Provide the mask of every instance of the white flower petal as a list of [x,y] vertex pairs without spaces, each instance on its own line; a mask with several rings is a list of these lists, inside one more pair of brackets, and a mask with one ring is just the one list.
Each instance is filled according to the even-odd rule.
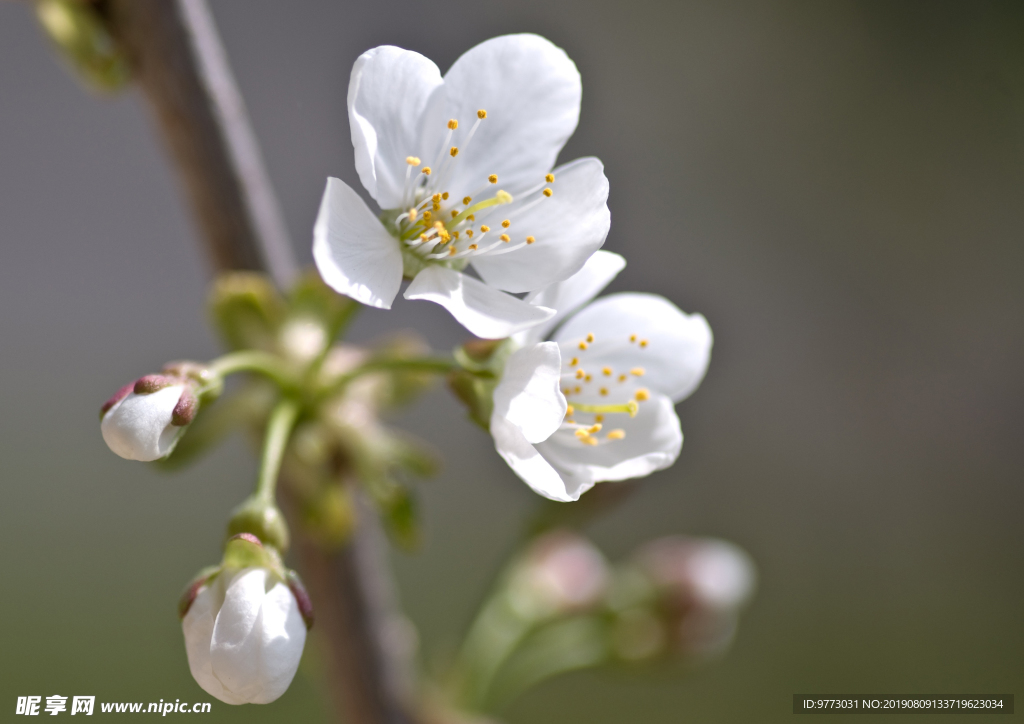
[[[713,339],[708,323],[701,314],[685,314],[669,301],[657,295],[634,293],[622,293],[608,296],[597,300],[569,319],[554,335],[556,342],[571,342],[593,332],[596,339],[587,352],[587,364],[597,367],[607,364],[619,373],[639,366],[646,372],[640,381],[644,386],[668,396],[677,402],[692,393],[700,383],[708,367]],[[637,336],[636,343],[628,342],[632,334]],[[646,339],[646,347],[639,344]]]
[[532,235],[537,241],[506,254],[473,258],[474,267],[487,284],[515,293],[538,290],[564,280],[577,273],[591,256],[604,242],[610,228],[610,213],[607,206],[608,184],[601,162],[595,158],[581,158],[554,170],[553,195],[517,214],[518,202],[498,212],[511,218],[512,224],[508,232],[515,242]]
[[228,691],[213,673],[210,657],[211,642],[217,613],[223,600],[224,593],[221,578],[219,577],[210,584],[204,587],[199,591],[182,621],[182,625],[190,671],[198,684],[208,693],[223,702],[235,705],[246,703],[243,699]]
[[683,440],[680,424],[671,400],[666,396],[656,394],[641,404],[636,418],[630,418],[624,414],[609,416],[604,423],[604,432],[618,427],[626,432],[624,439],[605,441],[596,446],[585,445],[576,438],[572,430],[561,430],[536,446],[536,450],[566,479],[590,479],[595,482],[618,481],[645,476],[672,465],[679,456]]
[[496,339],[507,337],[519,331],[544,321],[554,314],[553,310],[532,305],[495,289],[465,274],[440,266],[432,265],[418,273],[404,294],[406,299],[431,301],[445,307],[468,331],[481,338]]
[[248,702],[257,691],[261,682],[261,661],[259,655],[260,634],[258,628],[268,572],[261,568],[250,568],[240,572],[227,582],[224,600],[218,613],[213,631],[210,657],[213,673],[228,691]]
[[101,424],[101,433],[108,447],[122,458],[140,461],[153,461],[164,457],[171,452],[185,428],[171,425],[173,412],[184,390],[184,385],[172,385],[152,393],[144,394],[129,393],[111,408],[103,417]]
[[588,259],[581,270],[569,278],[527,296],[523,301],[557,310],[556,314],[550,319],[517,335],[517,341],[521,344],[526,344],[544,339],[562,320],[594,297],[609,284],[626,265],[625,258],[612,252],[599,250]]
[[338,179],[329,177],[314,228],[313,256],[317,267],[325,282],[338,292],[369,306],[389,309],[401,285],[403,266],[399,242],[391,236],[354,190]]
[[567,403],[560,389],[561,356],[557,345],[553,342],[545,342],[517,350],[508,358],[501,380],[494,392],[494,413],[520,428],[526,441],[533,443],[544,440],[557,430],[565,415]]
[[539,183],[554,164],[559,152],[575,129],[578,121],[581,95],[581,80],[576,66],[563,51],[544,38],[529,33],[496,37],[479,44],[462,55],[445,74],[443,90],[437,92],[439,109],[443,109],[440,122],[430,123],[425,130],[424,145],[432,155],[438,152],[447,132],[443,122],[450,118],[458,121],[460,134],[452,139],[456,146],[476,121],[478,109],[487,110],[487,116],[480,124],[466,150],[452,167],[451,181],[446,189],[458,197],[471,192],[484,183],[488,175],[497,173],[500,187],[512,193]]
[[518,427],[499,415],[493,415],[490,424],[490,431],[495,442],[496,450],[517,475],[537,493],[552,500],[563,502],[575,501],[588,489],[593,486],[593,481],[582,477],[563,478],[525,438]]
[[261,667],[258,692],[250,699],[250,703],[265,704],[276,700],[287,690],[296,673],[302,653],[307,631],[293,594],[284,583],[278,582],[264,595],[261,613],[261,625],[258,630]]
[[420,143],[424,113],[432,93],[442,82],[439,70],[433,62],[417,53],[391,46],[381,46],[366,52],[357,59],[351,74],[348,95],[348,110],[357,171],[365,188],[384,210],[402,206],[407,169],[406,158],[424,153]]

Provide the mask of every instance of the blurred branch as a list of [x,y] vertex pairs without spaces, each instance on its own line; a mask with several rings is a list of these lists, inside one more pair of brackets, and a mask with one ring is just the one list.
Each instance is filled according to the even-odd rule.
[[[246,110],[205,0],[105,0],[99,7],[131,62],[135,78],[151,106],[164,139],[181,177],[216,271],[247,269],[268,271],[280,286],[287,287],[296,276],[297,264]],[[317,623],[328,649],[328,685],[351,724],[404,724],[410,721],[403,686],[406,657],[395,630],[389,575],[375,517],[365,510],[352,544],[330,552],[304,534],[297,505],[284,484],[280,493],[293,530],[297,532],[300,567],[316,603]]]

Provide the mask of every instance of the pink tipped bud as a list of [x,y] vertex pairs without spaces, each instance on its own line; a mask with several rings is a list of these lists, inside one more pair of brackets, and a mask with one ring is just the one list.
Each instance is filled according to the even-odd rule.
[[263,546],[258,537],[250,533],[244,532],[232,536],[228,539],[228,543],[235,540],[243,540],[256,545],[262,548]]
[[608,580],[607,566],[601,553],[586,539],[567,531],[558,531],[548,534],[535,541],[526,554],[518,581],[521,591],[540,603],[546,613],[563,613],[586,609],[597,604],[604,595]]
[[286,583],[294,596],[298,605],[299,610],[308,631],[312,628],[315,619],[311,600],[298,574],[293,570],[288,570]]
[[108,402],[101,417],[101,430],[104,440],[112,451],[127,460],[152,461],[165,457],[171,453],[184,431],[184,427],[194,416],[198,408],[194,395],[184,381],[162,375],[148,375],[137,380],[125,394],[125,387]]

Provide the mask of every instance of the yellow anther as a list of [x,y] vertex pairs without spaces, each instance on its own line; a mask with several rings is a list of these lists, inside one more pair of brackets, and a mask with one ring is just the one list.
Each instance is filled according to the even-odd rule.
[[420,158],[413,156],[407,156],[406,163],[411,166],[419,166],[421,162]]
[[635,343],[637,340],[637,335],[633,334],[634,335],[631,335],[629,339],[631,343]]
[[451,217],[453,218],[457,217],[459,212],[457,210],[453,209],[450,213],[451,213]]
[[441,195],[442,200],[447,200],[449,197],[449,193],[447,192],[443,192]]
[[545,188],[542,192],[544,196],[549,198],[553,195],[553,191],[549,188]]
[[474,231],[471,229],[466,230],[466,232],[467,238],[472,238],[474,234]]
[[570,418],[566,418],[566,423],[571,424],[576,424],[576,422],[575,420]]
[[414,222],[416,219],[418,214],[416,208],[414,207],[409,209],[408,214],[408,218],[410,222]]
[[646,348],[648,345],[648,340],[641,340],[638,345],[642,348]]
[[449,256],[454,255],[458,252],[457,251],[454,245],[450,247]]
[[447,125],[448,129],[453,130],[457,129],[458,127],[458,121],[454,119],[452,119],[448,121]]
[[460,232],[458,231],[453,231],[452,233],[455,239],[458,240],[460,237]]
[[596,414],[598,415],[595,415],[595,422],[600,423],[604,421],[604,416],[600,414]]
[[575,410],[574,409],[573,405],[569,404],[571,405],[567,405],[566,416],[569,417],[573,416]]
[[586,337],[586,341],[589,343],[593,343],[595,338],[593,334],[592,333],[588,333]]
[[507,229],[510,225],[510,220],[506,219],[501,222],[502,227]]
[[499,203],[504,204],[510,203],[513,201],[513,197],[507,192],[503,190],[496,191],[495,197]]
[[576,387],[575,385],[574,391],[576,394],[580,394],[581,392],[581,387],[577,385]]
[[488,181],[492,184],[496,184],[498,180],[498,179],[497,175],[493,174],[488,176]]
[[[478,247],[478,245],[474,243],[475,244],[470,244],[468,247],[469,250],[476,250]],[[471,234],[473,232],[467,232]]]
[[475,215],[470,215],[465,218],[470,221],[475,221]]
[[525,240],[528,245],[531,244],[535,243],[535,237],[531,236],[527,236]]
[[599,389],[599,393],[603,396],[607,396],[608,394],[608,389],[603,387]]
[[443,222],[442,221],[438,221],[433,224],[433,227],[439,231],[444,230],[445,227]]
[[605,366],[607,367],[602,368],[602,373],[606,376],[611,376],[613,372],[612,368]]
[[481,225],[480,229],[482,233],[486,233],[490,231],[490,227],[486,225]]
[[581,438],[581,442],[589,446],[596,446],[600,443],[596,438],[591,436],[586,436],[588,437]]
[[650,397],[649,391],[645,388],[641,388],[635,391],[635,398],[638,402],[647,401]]
[[509,235],[505,234],[501,234],[499,238],[500,238],[501,241],[506,242],[506,243],[510,241],[510,239]]
[[430,224],[432,216],[431,211],[427,210],[426,209],[423,213],[423,217],[424,223]]
[[432,202],[435,203],[439,203],[441,199],[441,195],[440,193],[436,193],[432,195]]
[[574,434],[578,438],[583,439],[589,437],[590,433],[585,429],[577,429]]
[[419,235],[421,236],[419,237],[422,242],[426,242],[428,239],[427,234],[424,233]]
[[629,370],[631,375],[639,377],[645,375],[645,369],[641,367],[636,367]]
[[440,202],[433,202],[432,205],[432,210],[436,212],[440,211],[441,210],[441,206]]
[[583,379],[586,373],[581,369],[577,369],[575,375],[577,379]]
[[636,416],[639,409],[638,403],[634,400],[630,400],[627,404],[627,410],[631,418]]
[[614,429],[607,433],[606,437],[611,440],[622,440],[625,436],[625,431],[621,429]]
[[450,152],[451,157],[455,157],[458,155],[459,151],[458,147],[451,147]]
[[465,197],[464,197],[462,201],[463,205],[469,205],[472,199],[471,197],[467,196]]
[[568,395],[572,392],[570,388],[564,388],[561,390],[564,395]]
[[627,375],[625,374],[620,374],[618,378],[618,380],[620,383],[625,381],[627,379]]
[[545,182],[550,183],[554,182],[555,178],[553,174],[549,173],[545,175]]
[[574,367],[578,365],[579,361],[577,357],[573,357],[569,363],[571,367]]
[[478,119],[483,119],[487,117],[487,111],[483,109],[481,109],[477,111],[477,115]]
[[588,373],[588,374],[585,375],[584,380],[586,382],[590,382],[592,379],[592,375]]
[[588,434],[595,434],[601,431],[603,425],[599,424],[595,424],[587,429]]
[[577,347],[581,350],[586,350],[587,348],[587,343],[583,341],[581,341]]
[[431,168],[429,167],[425,167],[422,169],[422,173],[429,176],[431,173]]
[[443,229],[439,231],[440,238],[446,243],[450,241],[451,237],[447,231]]

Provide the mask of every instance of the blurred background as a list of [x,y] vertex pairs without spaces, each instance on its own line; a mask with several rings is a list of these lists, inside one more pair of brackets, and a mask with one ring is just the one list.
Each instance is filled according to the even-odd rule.
[[[677,466],[646,479],[634,495],[590,530],[604,552],[617,559],[656,535],[681,532],[727,538],[748,549],[759,565],[759,589],[730,654],[717,665],[578,674],[549,682],[504,712],[509,724],[789,721],[793,694],[967,695],[1024,693],[1024,299],[1024,6],[1015,2],[712,2],[580,0],[377,2],[214,0],[212,4],[301,257],[308,263],[312,222],[328,174],[357,186],[345,104],[349,70],[359,53],[383,43],[425,53],[444,70],[466,49],[495,34],[538,31],[566,49],[583,73],[582,121],[561,159],[594,154],[606,163],[613,223],[606,246],[630,261],[611,289],[654,291],[709,319],[717,339],[710,371],[698,393],[678,407],[687,440]],[[96,695],[99,701],[211,700],[189,676],[175,605],[182,586],[200,567],[218,560],[225,514],[251,490],[256,460],[240,438],[182,474],[166,475],[112,456],[99,437],[98,407],[118,386],[175,358],[213,358],[220,350],[203,316],[208,267],[175,178],[139,95],[94,98],[74,81],[43,37],[27,3],[0,2],[0,538],[5,573],[0,581],[0,707],[14,707],[16,695]],[[420,485],[427,539],[417,554],[394,554],[402,599],[429,652],[451,650],[536,501],[447,392],[439,387],[398,422],[436,445],[446,461],[441,475]],[[214,701],[211,721],[324,721],[330,706],[319,694],[317,656],[308,654],[290,691],[274,706],[233,708]],[[353,330],[358,341],[411,326],[443,351],[465,335],[441,307],[399,300],[392,313],[366,311]]]

